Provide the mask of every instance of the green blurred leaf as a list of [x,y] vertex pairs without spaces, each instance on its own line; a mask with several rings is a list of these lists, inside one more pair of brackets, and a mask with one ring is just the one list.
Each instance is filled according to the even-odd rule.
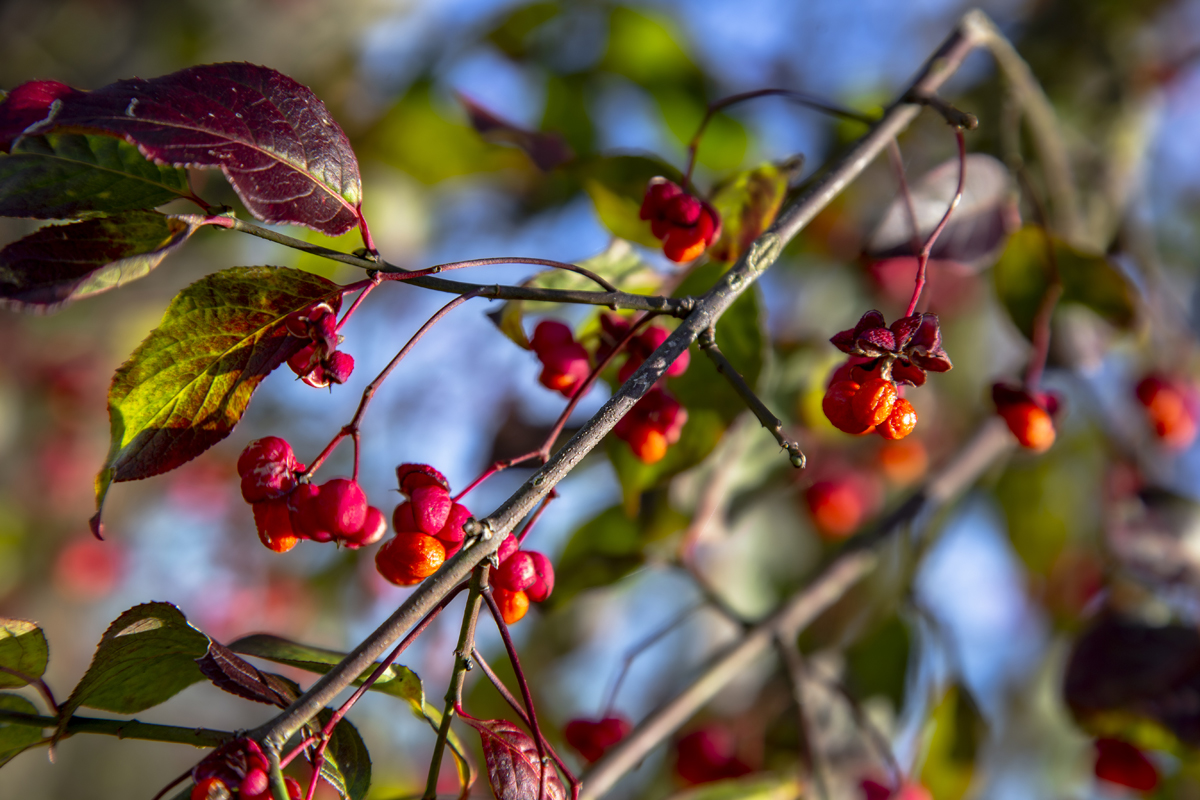
[[0,307],[26,311],[49,311],[69,302],[114,289],[148,274],[204,224],[204,217],[197,215],[170,216],[151,211],[129,211],[113,215],[60,225],[48,225],[0,250]]
[[734,262],[774,220],[779,211],[788,188],[790,174],[773,164],[768,163],[751,170],[740,172],[716,188],[710,201],[722,217],[722,234],[708,251],[709,257],[715,260]]
[[593,202],[602,223],[617,237],[658,249],[660,243],[651,233],[649,221],[638,218],[647,186],[653,177],[662,176],[676,182],[682,181],[679,171],[655,157],[636,155],[613,155],[579,159],[567,169],[580,180]]
[[[1062,303],[1072,302],[1084,305],[1115,326],[1128,328],[1135,319],[1135,291],[1123,274],[1101,254],[1088,254],[1071,247],[1057,238],[1051,237],[1058,271],[1063,287]],[[1047,248],[1046,232],[1038,226],[1027,225],[1011,237],[1003,254],[994,269],[994,283],[998,296],[1018,328],[1027,337],[1031,337],[1035,316],[1049,286],[1052,269]]]
[[[22,752],[42,741],[42,729],[32,726],[10,723],[0,720],[0,768]],[[20,695],[9,692],[0,692],[0,710],[17,712],[36,715],[39,711],[34,704]]]
[[[347,719],[343,718],[333,729],[321,769],[322,776],[347,800],[363,800],[370,786],[372,767],[370,755],[358,731]],[[334,713],[329,709],[324,709],[316,716],[321,727],[328,723]]]
[[927,724],[928,747],[924,764],[921,771],[921,783],[939,800],[958,800],[966,794],[973,778],[977,753],[986,731],[985,723],[968,691],[954,684],[943,695]]
[[857,697],[863,699],[881,695],[885,696],[892,702],[892,708],[898,712],[904,707],[906,681],[911,643],[908,628],[899,617],[893,615],[868,635],[848,648],[845,653],[848,689]]
[[366,135],[363,150],[389,165],[407,173],[425,184],[435,184],[453,177],[509,169],[528,171],[534,169],[525,155],[509,148],[486,143],[467,122],[461,109],[453,121],[435,104],[432,90],[428,82],[417,83]]
[[186,687],[205,679],[196,661],[208,651],[209,638],[189,624],[178,608],[168,603],[156,602],[139,605],[125,612],[112,623],[102,637],[87,671],[62,707],[57,736],[61,735],[74,711],[81,706],[124,714],[136,713],[164,702]]
[[510,57],[518,59],[526,57],[529,53],[534,32],[562,12],[558,2],[538,2],[519,7],[512,11],[485,37],[502,52]]
[[111,425],[110,451],[96,480],[97,514],[92,525],[99,526],[99,509],[112,482],[134,480],[165,473],[187,462],[227,436],[238,423],[258,385],[268,374],[304,345],[304,341],[288,334],[283,322],[289,314],[320,300],[329,300],[336,310],[340,305],[339,287],[319,277],[293,269],[265,267],[239,267],[216,272],[187,287],[172,300],[161,323],[117,371],[109,391],[108,405]]
[[[697,163],[718,172],[726,172],[736,169],[745,159],[749,144],[749,137],[744,126],[734,118],[724,113],[717,113],[709,120],[697,150]],[[707,111],[707,105],[699,99],[693,88],[669,86],[653,89],[652,93],[659,106],[667,127],[681,144],[688,145],[696,133]]]
[[[306,645],[269,634],[254,634],[239,639],[229,644],[229,649],[237,653],[288,665],[323,675],[346,657],[345,653]],[[441,712],[426,702],[422,683],[416,673],[402,665],[390,665],[380,676],[370,689],[408,701],[414,715],[419,719],[425,720],[435,732],[439,729],[442,717]],[[464,746],[452,729],[448,738],[462,783],[468,787],[474,782],[475,776]],[[374,671],[374,666],[354,681],[354,685],[359,685]]]
[[[620,290],[633,293],[649,294],[661,286],[662,278],[646,264],[625,240],[616,239],[606,250],[578,264],[605,279]],[[502,332],[519,346],[528,349],[529,345],[523,322],[525,314],[542,312],[556,309],[562,304],[541,302],[509,301],[490,315]],[[603,291],[603,289],[588,277],[565,270],[553,269],[536,274],[521,285],[540,288],[566,290]]]
[[190,194],[186,170],[155,164],[141,155],[136,146],[114,137],[71,134],[21,138],[8,156],[0,155],[0,216],[58,219],[73,218],[89,213],[126,211],[153,208]]
[[20,673],[25,677],[20,677],[0,670],[0,688],[18,688],[29,684],[29,679],[36,680],[44,674],[48,660],[48,648],[44,633],[36,623],[14,619],[0,618],[0,666]]
[[687,790],[670,795],[670,800],[799,800],[803,793],[801,783],[793,776],[760,773],[742,778],[721,780],[703,784]]
[[637,83],[644,85],[678,81],[698,76],[698,69],[684,48],[680,45],[671,20],[664,16],[647,14],[622,6],[616,6],[610,15],[608,47],[601,64],[602,68],[625,76]]
[[594,148],[595,130],[590,111],[592,77],[585,72],[566,75],[551,74],[547,76],[545,107],[539,130],[559,133],[575,153],[580,155],[592,152]]

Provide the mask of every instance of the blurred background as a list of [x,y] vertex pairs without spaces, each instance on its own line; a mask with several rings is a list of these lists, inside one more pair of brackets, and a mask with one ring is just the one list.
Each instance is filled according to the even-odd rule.
[[[895,564],[823,619],[804,642],[815,671],[836,676],[810,691],[831,779],[887,773],[847,707],[893,743],[898,763],[942,797],[1114,797],[1092,779],[1090,738],[1073,726],[1058,689],[1066,651],[1106,575],[1123,567],[1110,542],[1118,508],[1155,511],[1135,489],[1150,482],[1184,510],[1171,532],[1191,560],[1200,459],[1195,446],[1169,451],[1144,431],[1130,388],[1151,367],[1191,372],[1200,175],[1200,3],[1195,0],[1001,0],[981,3],[1030,63],[1062,118],[1096,248],[1142,253],[1173,304],[1156,322],[1121,332],[1083,311],[1061,315],[1048,384],[1066,394],[1071,410],[1048,456],[1016,456],[931,524],[936,536],[892,554]],[[483,140],[471,127],[458,94],[525,128],[558,132],[577,154],[649,150],[678,168],[707,101],[760,87],[789,87],[871,114],[894,98],[972,4],[952,0],[555,2],[484,0],[266,0],[157,3],[116,0],[0,2],[0,89],[43,78],[91,89],[128,76],[152,77],[199,63],[239,60],[270,66],[311,87],[349,134],[362,165],[365,212],[383,256],[407,268],[502,254],[578,261],[606,249],[611,238],[581,182],[542,173],[522,151]],[[348,385],[313,391],[283,369],[264,382],[236,433],[201,457],[165,477],[114,486],[106,510],[107,542],[89,536],[94,476],[107,451],[106,389],[113,371],[159,321],[172,295],[209,272],[235,265],[292,265],[349,283],[358,273],[252,238],[205,230],[146,279],[45,316],[0,315],[0,615],[39,621],[51,641],[48,682],[62,699],[80,677],[105,626],[129,606],[152,600],[173,602],[203,631],[222,642],[260,630],[343,651],[354,646],[408,595],[377,576],[371,555],[306,544],[281,557],[256,545],[250,509],[239,499],[234,464],[244,444],[263,435],[282,435],[308,461],[351,416],[364,386],[447,297],[395,284],[382,287],[343,332],[358,366]],[[759,387],[804,438],[813,468],[798,479],[754,419],[733,418],[714,455],[656,489],[676,515],[674,526],[618,566],[607,560],[599,586],[532,613],[515,631],[548,728],[601,714],[626,653],[703,598],[672,555],[681,536],[699,529],[698,564],[737,613],[757,618],[802,584],[834,547],[802,497],[812,482],[852,474],[867,485],[858,524],[890,506],[989,415],[988,386],[1021,370],[1027,347],[978,266],[936,275],[930,290],[956,369],[913,397],[923,420],[914,447],[901,451],[837,435],[818,414],[824,378],[840,358],[826,340],[875,306],[896,317],[908,294],[858,257],[896,194],[895,172],[882,159],[806,231],[762,281],[756,308],[764,340]],[[499,333],[476,300],[435,328],[378,395],[363,428],[363,486],[390,517],[398,462],[430,462],[460,490],[493,461],[535,448],[564,403],[537,383],[538,361]],[[186,747],[79,736],[58,745],[55,764],[36,748],[3,767],[1,795],[44,798],[150,797],[200,756]],[[763,99],[717,116],[700,149],[696,183],[705,188],[735,170],[804,155],[803,181],[862,131],[778,99]],[[636,660],[612,707],[635,720],[679,689],[738,629],[718,614],[699,610]],[[758,768],[780,763],[799,738],[773,661],[738,681],[703,713],[736,733],[741,757]],[[374,799],[419,793],[434,736],[390,698],[368,696],[352,714],[374,756]],[[577,528],[630,501],[610,461],[597,453],[564,482],[532,542],[557,562]],[[982,119],[967,147],[1001,157],[1011,108],[990,56],[975,53],[942,93]],[[273,712],[199,684],[137,718],[173,724],[248,729]],[[402,659],[440,699],[449,676],[460,601]],[[943,120],[927,112],[901,140],[911,181],[956,154]],[[680,787],[664,745],[618,787],[614,797],[663,797]],[[974,698],[981,732],[928,737],[930,713],[955,702],[952,685]],[[512,469],[472,493],[466,505],[482,517],[529,475]],[[1186,575],[1161,612],[1193,623],[1200,604]],[[194,173],[198,192],[212,202],[238,203],[218,173]],[[461,279],[515,284],[533,273],[524,266],[466,271]],[[473,688],[467,707],[480,718],[504,713],[490,687]],[[31,232],[34,222],[0,218],[0,245]],[[356,233],[335,241],[295,228],[288,233],[347,250],[360,246]],[[574,419],[585,420],[608,396],[600,386],[583,401]],[[349,474],[350,449],[340,448],[325,471]],[[1150,579],[1125,590],[1142,602],[1163,586]],[[714,516],[688,523],[717,485]],[[590,325],[591,310],[563,309],[558,318]],[[637,249],[651,268],[668,269],[660,253]],[[483,635],[496,667],[503,659],[496,636]],[[854,703],[827,686],[842,679]],[[1187,772],[1163,755],[1164,774]]]

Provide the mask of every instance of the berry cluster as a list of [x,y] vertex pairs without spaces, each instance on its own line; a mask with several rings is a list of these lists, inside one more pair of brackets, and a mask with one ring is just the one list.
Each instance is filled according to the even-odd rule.
[[589,764],[599,760],[607,750],[618,743],[627,736],[632,728],[631,723],[625,717],[617,716],[597,720],[573,719],[567,723],[564,733],[567,742],[584,757]]
[[325,388],[335,383],[342,384],[351,376],[355,360],[349,355],[336,349],[343,339],[337,332],[337,318],[333,308],[327,303],[322,302],[302,311],[291,314],[284,322],[289,334],[298,338],[309,340],[308,344],[287,360],[288,366],[307,384],[316,388]]
[[[215,750],[192,769],[192,777],[194,785],[190,795],[191,800],[230,800],[236,792],[239,800],[271,800],[268,771],[269,762],[257,743],[250,739],[236,739]],[[299,800],[302,791],[299,783],[291,778],[285,778],[288,796],[292,800]]]
[[258,535],[263,544],[275,552],[287,552],[301,539],[323,542],[335,541],[353,550],[379,541],[386,531],[386,521],[379,509],[368,505],[366,495],[356,481],[344,478],[335,478],[319,486],[298,482],[296,476],[306,468],[296,461],[290,444],[278,437],[266,437],[250,443],[241,454],[237,463],[243,498],[252,505]]
[[860,781],[860,787],[865,800],[933,800],[931,793],[925,787],[915,783],[905,783],[898,789],[894,791],[886,784],[867,778]]
[[587,350],[574,339],[571,329],[563,323],[545,319],[536,326],[530,345],[544,367],[538,379],[541,384],[571,399],[590,373],[591,365]]
[[1032,392],[1020,387],[998,383],[992,387],[992,396],[998,412],[1022,446],[1035,452],[1044,452],[1052,446],[1056,437],[1054,418],[1060,407],[1060,401],[1057,395],[1051,392]]
[[542,602],[550,596],[554,587],[554,573],[552,565],[548,558],[539,552],[522,550],[516,538],[510,533],[501,544],[496,555],[498,567],[491,574],[492,593],[506,623],[511,625],[521,620],[527,612],[530,602]]
[[698,784],[744,776],[752,772],[753,768],[735,754],[734,740],[730,732],[723,727],[708,726],[682,737],[676,744],[676,773],[689,784]]
[[416,585],[439,569],[446,559],[460,550],[465,536],[464,526],[471,516],[470,511],[451,497],[447,480],[439,471],[426,464],[402,464],[396,469],[400,492],[408,499],[396,507],[392,516],[396,536],[382,546],[375,556],[377,570],[385,579],[399,586]]
[[836,334],[830,341],[851,358],[833,374],[822,404],[825,415],[838,430],[857,435],[876,432],[886,439],[895,440],[907,437],[915,427],[918,418],[910,402],[900,396],[900,384],[924,385],[927,371],[944,372],[953,367],[942,345],[938,318],[933,314],[914,314],[897,320],[888,328],[882,313],[873,310],[864,314],[855,327]]
[[[650,325],[626,344],[627,358],[618,371],[618,381],[623,384],[670,335],[670,330],[658,325]],[[628,318],[615,314],[605,313],[600,316],[601,336],[596,356],[598,360],[606,359],[614,347],[628,335],[631,324]],[[690,353],[685,349],[665,371],[665,377],[677,377],[685,373],[690,363]]]
[[1136,385],[1136,397],[1145,410],[1147,418],[1157,439],[1170,449],[1180,450],[1188,447],[1196,438],[1200,416],[1200,394],[1193,385],[1184,379],[1159,373],[1150,373]]
[[650,221],[653,235],[662,242],[664,254],[671,260],[678,263],[690,261],[700,256],[720,236],[721,228],[720,215],[711,205],[686,192],[677,184],[661,176],[651,180],[646,190],[639,215],[641,219]]

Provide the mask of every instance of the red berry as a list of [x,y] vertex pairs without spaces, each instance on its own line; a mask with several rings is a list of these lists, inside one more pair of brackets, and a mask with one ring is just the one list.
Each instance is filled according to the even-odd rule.
[[1097,778],[1110,783],[1128,787],[1141,792],[1149,792],[1156,788],[1159,778],[1157,770],[1152,762],[1138,749],[1127,742],[1110,738],[1099,738],[1095,743],[1097,754],[1094,770]]
[[892,791],[890,787],[871,779],[863,779],[860,784],[865,800],[887,800],[892,796]]
[[573,342],[568,344],[554,346],[537,354],[543,365],[543,369],[538,380],[543,386],[559,392],[569,398],[574,396],[578,389],[591,373],[591,367],[587,352],[582,345]]
[[435,536],[445,543],[452,544],[460,543],[465,539],[466,533],[463,527],[470,518],[472,513],[463,505],[458,503],[453,503],[444,526]]
[[1031,402],[1022,402],[1002,407],[999,412],[1016,438],[1023,447],[1038,452],[1043,452],[1052,446],[1057,436],[1052,418],[1045,410]]
[[651,180],[647,188],[639,214],[640,218],[644,220],[654,220],[662,217],[666,206],[669,201],[683,193],[682,188],[677,184],[664,178],[659,177]]
[[1137,397],[1145,408],[1147,417],[1157,438],[1169,449],[1182,449],[1187,447],[1196,439],[1198,411],[1195,400],[1195,391],[1183,382],[1152,374],[1143,379],[1136,387]]
[[403,532],[416,532],[420,530],[415,518],[411,501],[405,501],[397,506],[394,510],[392,520],[392,529],[398,533]]
[[502,564],[512,555],[517,552],[519,548],[519,544],[515,536],[510,533],[505,537],[497,551],[496,555],[498,564]]
[[862,386],[856,382],[847,380],[833,383],[828,388],[822,402],[822,408],[827,418],[837,429],[850,434],[858,435],[870,432],[871,426],[862,424],[858,416],[854,411],[852,402]]
[[362,528],[357,533],[342,538],[342,544],[351,549],[358,549],[375,543],[381,540],[387,531],[387,524],[383,514],[378,508],[369,505]]
[[678,194],[668,200],[663,206],[662,215],[667,221],[676,226],[691,227],[696,225],[700,217],[702,209],[700,201],[695,196],[684,194]]
[[744,776],[753,770],[746,763],[734,755],[734,743],[731,735],[726,729],[715,726],[710,726],[688,734],[676,743],[676,773],[687,782],[697,784]]
[[420,486],[440,486],[449,493],[449,484],[441,472],[426,464],[401,464],[396,469],[399,488],[402,493],[410,497],[414,489]]
[[553,320],[542,320],[535,328],[534,333],[530,341],[531,348],[539,354],[555,347],[574,343],[574,337],[570,327],[561,322]]
[[248,770],[240,785],[239,790],[240,795],[243,799],[255,797],[263,794],[267,792],[269,785],[269,781],[268,776],[265,770],[256,767]]
[[634,455],[642,462],[648,464],[656,463],[664,458],[669,447],[666,436],[660,431],[650,425],[644,423],[634,427],[627,440]]
[[288,442],[280,437],[269,436],[250,442],[239,457],[237,464],[237,471],[239,476],[244,476],[263,462],[279,462],[295,465],[294,453]]
[[574,748],[590,763],[596,762],[603,756],[607,749],[618,743],[628,734],[632,727],[629,721],[622,717],[609,717],[597,721],[578,719],[572,720],[567,724],[564,732],[567,742]]
[[296,779],[286,776],[284,780],[289,800],[299,800],[304,796],[302,786]]
[[291,518],[286,499],[281,497],[254,503],[252,509],[258,535],[262,543],[274,552],[283,553],[288,551],[296,545],[299,539],[292,527]]
[[893,440],[903,439],[913,431],[918,421],[915,410],[907,399],[898,397],[891,413],[885,421],[878,426],[877,431],[884,439]]
[[492,580],[495,586],[514,592],[523,591],[533,584],[537,579],[534,561],[529,553],[524,551],[518,551],[509,557],[494,571]]
[[425,578],[437,571],[445,560],[445,549],[440,541],[433,537],[419,532],[398,532],[396,536],[381,547],[377,552],[375,558],[377,571],[386,579],[399,586],[410,586],[419,583]]
[[310,344],[300,350],[292,356],[288,358],[287,363],[294,373],[303,378],[318,368],[316,357],[316,349],[314,345]]
[[195,783],[190,795],[190,800],[230,800],[232,794],[223,781],[215,777],[207,777]]
[[881,425],[890,416],[897,400],[897,392],[895,384],[888,380],[876,377],[863,382],[850,400],[850,406],[852,414],[857,423],[865,428]]
[[325,376],[328,381],[339,385],[345,383],[349,378],[353,370],[354,364],[353,356],[341,351],[334,351],[323,365]]
[[237,463],[238,472],[241,477],[241,492],[246,502],[251,503],[284,496],[295,487],[295,459],[291,448],[286,441],[277,437],[267,437],[250,443],[242,453]]
[[501,587],[494,587],[493,596],[501,612],[501,616],[507,625],[513,625],[520,621],[526,614],[529,608],[529,599],[524,591],[509,591]]
[[286,498],[292,527],[297,536],[319,542],[328,542],[333,540],[333,534],[321,525],[317,509],[317,505],[321,492],[319,487],[311,484],[301,484]]
[[368,508],[366,495],[355,480],[343,478],[335,478],[321,485],[314,506],[317,517],[317,524],[320,529],[327,531],[335,538],[339,539],[356,533],[363,528]]
[[859,527],[867,513],[866,500],[861,489],[851,480],[847,478],[816,481],[806,491],[805,498],[818,534],[828,541],[837,541],[850,535]]
[[533,565],[536,579],[525,591],[531,601],[539,603],[545,601],[553,591],[555,578],[552,564],[546,556],[536,551],[530,551],[529,555],[533,561]]
[[419,529],[430,536],[435,535],[441,531],[447,521],[453,502],[448,492],[440,486],[418,486],[410,493],[413,515]]

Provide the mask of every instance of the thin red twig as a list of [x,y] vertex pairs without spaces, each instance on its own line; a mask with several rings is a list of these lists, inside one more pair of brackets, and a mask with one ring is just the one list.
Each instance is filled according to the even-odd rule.
[[949,221],[950,217],[961,201],[965,184],[966,160],[966,151],[965,138],[961,128],[955,128],[956,137],[959,155],[959,176],[955,193],[946,211],[938,224],[927,239],[918,256],[918,269],[913,294],[906,312],[904,316],[910,316],[914,313],[926,281],[926,268],[933,246]]

